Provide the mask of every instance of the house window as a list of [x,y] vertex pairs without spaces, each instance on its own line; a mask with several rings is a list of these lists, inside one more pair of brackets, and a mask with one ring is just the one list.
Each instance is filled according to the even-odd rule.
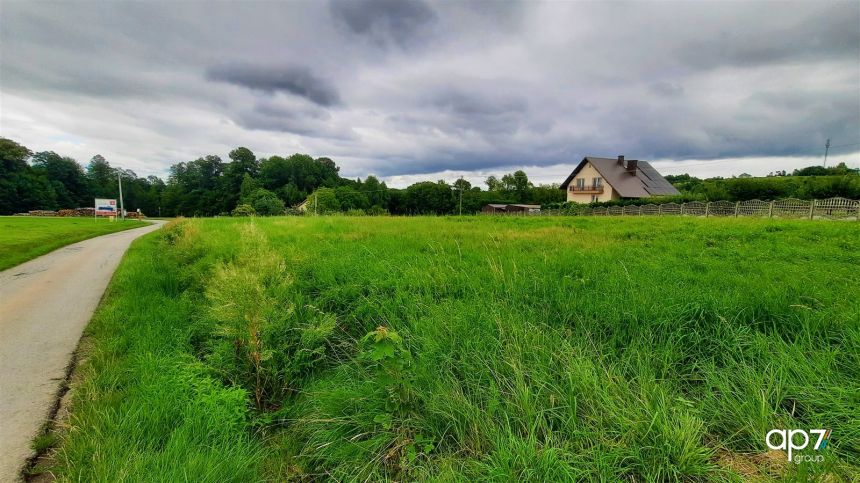
[[598,187],[602,186],[602,180],[600,177],[596,177],[592,179],[592,186],[594,187]]
[[598,195],[592,194],[591,197],[591,202],[597,202],[598,200]]
[[581,189],[585,187],[585,179],[583,178],[577,178],[576,181],[576,186]]

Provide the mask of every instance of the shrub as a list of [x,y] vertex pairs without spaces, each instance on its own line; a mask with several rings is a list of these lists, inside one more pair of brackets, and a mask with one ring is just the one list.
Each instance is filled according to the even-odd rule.
[[384,208],[378,205],[374,205],[367,209],[366,211],[366,215],[377,216],[389,215],[389,211]]
[[247,204],[239,204],[232,212],[232,216],[237,217],[252,216],[256,216],[256,211],[251,205]]
[[247,197],[242,201],[251,205],[257,214],[265,216],[282,215],[285,211],[285,206],[283,201],[274,193],[264,189],[260,188],[255,190]]
[[279,297],[291,282],[283,262],[266,244],[264,236],[254,224],[247,224],[242,228],[240,253],[233,262],[222,264],[216,267],[206,291],[206,296],[209,302],[209,313],[216,323],[216,334],[231,343],[234,349],[230,355],[221,354],[224,364],[218,365],[235,382],[252,390],[257,408],[261,408],[268,381],[272,375],[267,363],[272,357],[272,351],[264,346],[262,332],[266,330],[268,325],[288,314],[293,308],[279,303]]
[[270,247],[264,234],[252,222],[241,227],[239,252],[233,260],[216,267],[205,292],[209,307],[208,314],[215,323],[207,363],[230,382],[246,388],[253,393],[257,409],[263,409],[280,400],[290,391],[298,388],[301,376],[324,359],[326,342],[335,329],[336,321],[332,315],[305,307],[297,309],[291,301],[293,294],[291,290],[293,280],[282,257]]

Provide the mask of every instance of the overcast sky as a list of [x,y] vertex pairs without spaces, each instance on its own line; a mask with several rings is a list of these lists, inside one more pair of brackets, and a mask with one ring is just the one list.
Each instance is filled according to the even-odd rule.
[[245,145],[261,157],[299,152],[334,158],[345,177],[377,174],[396,187],[426,179],[466,177],[474,181],[522,167],[537,182],[561,182],[583,155],[614,156],[651,160],[666,174],[730,175],[745,172],[757,175],[821,162],[826,138],[832,138],[831,161],[860,165],[860,2],[724,2],[596,3],[426,2],[422,0],[372,0],[317,2],[0,2],[0,133],[37,151],[52,150],[85,162],[96,153],[141,175],[164,175],[171,164],[215,153],[225,158],[231,148]]

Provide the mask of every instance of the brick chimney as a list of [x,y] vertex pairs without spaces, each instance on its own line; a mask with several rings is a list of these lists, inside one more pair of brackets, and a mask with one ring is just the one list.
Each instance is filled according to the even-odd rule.
[[637,167],[637,160],[625,160],[625,155],[618,155],[618,163],[623,166],[626,171],[630,173],[635,175]]
[[626,170],[631,173],[635,175],[637,167],[637,160],[627,160],[626,163]]

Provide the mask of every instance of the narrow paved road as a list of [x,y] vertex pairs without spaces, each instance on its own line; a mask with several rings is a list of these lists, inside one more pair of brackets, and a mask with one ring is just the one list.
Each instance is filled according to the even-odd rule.
[[56,397],[77,344],[125,251],[133,240],[158,228],[163,221],[149,226],[101,236],[70,245],[0,273],[0,483],[16,481],[27,459],[31,454],[30,444],[47,419],[56,401]]

